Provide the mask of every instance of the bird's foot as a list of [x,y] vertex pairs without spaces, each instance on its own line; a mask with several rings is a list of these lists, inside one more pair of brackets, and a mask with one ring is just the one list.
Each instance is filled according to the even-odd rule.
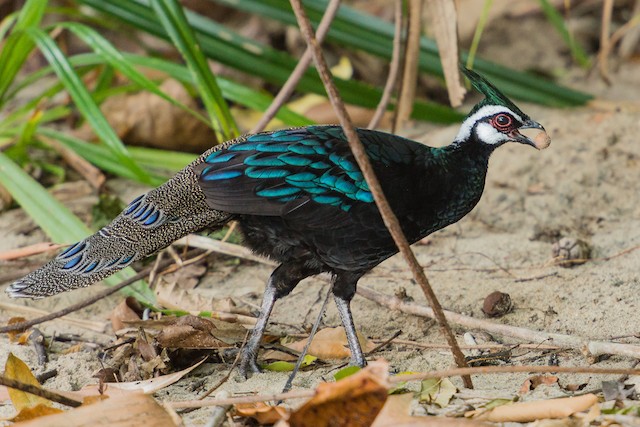
[[363,355],[361,354],[360,353],[359,357],[351,357],[349,364],[349,366],[357,366],[361,368],[363,368],[367,366],[367,362]]
[[244,379],[248,379],[253,374],[261,373],[262,371],[257,362],[257,357],[255,353],[243,351],[241,355],[241,360],[238,369],[240,374]]

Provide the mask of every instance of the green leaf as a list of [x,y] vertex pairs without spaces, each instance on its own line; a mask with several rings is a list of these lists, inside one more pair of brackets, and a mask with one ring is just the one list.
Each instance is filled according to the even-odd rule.
[[552,6],[548,0],[539,0],[541,7],[547,18],[564,40],[571,52],[571,54],[575,61],[583,68],[590,68],[590,61],[588,56],[576,40],[569,32],[566,26],[563,18],[553,5]]
[[200,95],[209,114],[219,141],[224,141],[234,138],[239,132],[219,88],[215,77],[211,71],[198,43],[192,29],[185,16],[181,4],[176,0],[156,0],[151,2],[155,13],[167,34],[171,37],[172,41],[183,57],[193,75],[198,87]]
[[456,388],[448,378],[434,378],[421,381],[420,400],[421,402],[434,403],[441,407],[448,406],[449,402],[456,392]]
[[95,133],[128,169],[142,182],[151,183],[152,178],[136,164],[96,104],[80,79],[73,69],[63,53],[48,34],[37,28],[30,28],[25,31],[35,42],[54,70],[75,102],[77,108],[93,129]]
[[[283,361],[276,361],[271,363],[261,366],[262,368],[270,371],[279,372],[289,372],[294,370],[295,363]],[[309,366],[314,363],[317,359],[317,357],[309,355],[305,355],[301,364],[302,368]]]
[[341,369],[334,374],[334,378],[336,382],[350,376],[360,371],[362,369],[358,366],[348,366],[346,367]]
[[0,107],[4,105],[7,100],[6,93],[18,72],[33,49],[33,44],[32,40],[24,35],[24,30],[39,25],[48,2],[47,0],[27,0],[22,7],[11,34],[5,42],[0,53]]
[[55,27],[65,28],[71,31],[82,40],[95,52],[103,58],[107,63],[120,72],[141,88],[148,91],[189,112],[202,121],[208,124],[207,119],[197,112],[164,93],[157,85],[135,69],[117,49],[96,31],[89,27],[78,23],[67,22],[58,24]]
[[[539,77],[505,67],[477,58],[474,62],[475,68],[509,96],[527,101],[539,103],[544,105],[561,106],[581,105],[591,99],[591,95],[560,86]],[[343,47],[357,48],[390,61],[392,57],[394,25],[379,18],[343,5],[339,9],[326,39]],[[287,24],[297,26],[295,17],[288,2],[284,0],[216,0],[216,2],[274,19]],[[420,71],[443,77],[437,46],[434,41],[425,37],[421,37],[418,64]],[[328,0],[303,0],[305,10],[313,24],[317,25],[328,5]],[[462,61],[467,61],[467,52],[462,52]]]
[[[187,16],[197,35],[203,53],[208,57],[229,66],[279,85],[283,84],[297,64],[297,59],[284,52],[276,50],[241,36],[220,24],[195,13],[187,11]],[[156,17],[142,0],[113,0],[106,2],[102,0],[77,0],[81,3],[119,19],[141,30],[167,40],[169,36],[158,23]],[[369,108],[375,108],[382,94],[382,90],[357,81],[333,78],[345,102]],[[442,123],[459,122],[465,116],[448,107],[428,102],[417,102],[414,107],[413,118]],[[315,70],[310,68],[304,75],[297,86],[300,91],[325,95],[324,87]]]

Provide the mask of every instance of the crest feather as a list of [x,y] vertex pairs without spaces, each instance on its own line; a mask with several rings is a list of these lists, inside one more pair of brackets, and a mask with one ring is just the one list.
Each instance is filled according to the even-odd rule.
[[505,95],[496,87],[482,76],[474,71],[468,69],[461,65],[460,67],[461,71],[469,80],[474,88],[485,96],[485,99],[476,105],[472,110],[469,115],[472,114],[480,108],[487,105],[500,105],[508,108],[525,120],[529,119],[529,116],[524,113]]

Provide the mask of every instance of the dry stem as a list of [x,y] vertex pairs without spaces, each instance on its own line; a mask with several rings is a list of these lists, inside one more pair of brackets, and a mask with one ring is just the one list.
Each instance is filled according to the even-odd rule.
[[[412,251],[403,233],[398,220],[387,201],[364,148],[352,123],[335,85],[334,85],[320,47],[314,37],[312,28],[299,0],[290,0],[302,33],[313,53],[316,65],[330,100],[339,119],[350,147],[372,193],[384,222],[400,251],[403,255],[413,274],[415,279],[420,285],[435,313],[438,322],[451,348],[456,364],[460,367],[467,367],[463,353],[459,348],[454,335],[448,325],[441,306],[436,297],[423,270]],[[462,377],[467,388],[473,388],[470,377]]]

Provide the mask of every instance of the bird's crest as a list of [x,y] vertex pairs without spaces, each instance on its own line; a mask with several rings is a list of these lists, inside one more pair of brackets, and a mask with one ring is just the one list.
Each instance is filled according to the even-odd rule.
[[480,108],[487,105],[500,105],[508,108],[518,115],[524,120],[529,119],[529,116],[524,113],[505,95],[491,83],[482,76],[477,73],[462,66],[460,66],[461,71],[469,80],[474,88],[485,96],[485,99],[476,105],[468,115],[472,114]]

